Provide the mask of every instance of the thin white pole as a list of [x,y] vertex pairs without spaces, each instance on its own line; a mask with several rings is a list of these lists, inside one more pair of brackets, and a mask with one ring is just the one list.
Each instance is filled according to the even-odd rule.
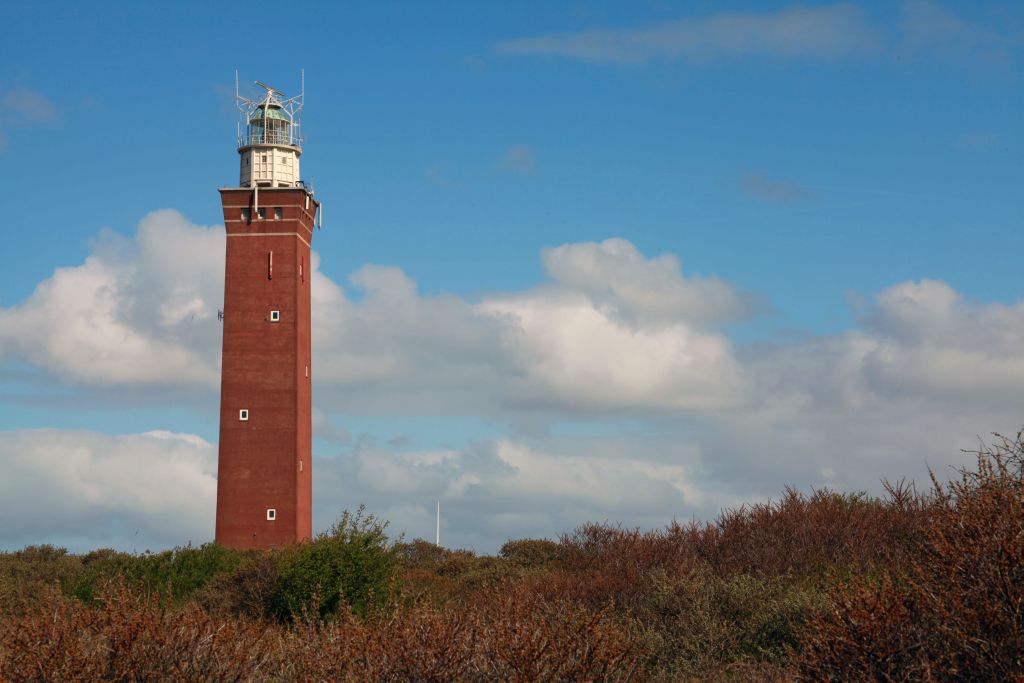
[[435,541],[435,545],[440,546],[440,502],[438,499],[437,504],[436,529]]

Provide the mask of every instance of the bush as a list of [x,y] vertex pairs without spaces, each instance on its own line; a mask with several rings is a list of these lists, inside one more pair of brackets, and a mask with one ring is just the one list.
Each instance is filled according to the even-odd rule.
[[521,539],[507,541],[501,548],[499,552],[500,557],[518,566],[529,568],[552,568],[560,563],[561,555],[559,546],[556,542],[546,539]]
[[22,550],[9,553],[0,553],[0,618],[5,614],[22,614],[55,587],[71,581],[81,572],[81,562],[79,558],[69,554],[66,549],[49,545],[28,546]]
[[959,478],[943,486],[934,477],[928,521],[917,547],[906,566],[884,572],[880,576],[856,575],[836,589],[830,609],[819,612],[808,624],[800,664],[803,675],[818,680],[944,680],[949,681],[1024,680],[1024,441],[1020,432],[1014,440],[1003,437],[993,446],[984,447],[977,455],[977,471],[961,470]]
[[360,506],[354,515],[346,511],[335,526],[309,543],[281,549],[276,586],[270,599],[269,612],[281,620],[288,621],[298,616],[314,617],[324,621],[333,618],[347,608],[363,619],[373,605],[384,604],[391,599],[397,588],[398,557],[396,547],[389,544],[385,531],[387,524],[365,512],[365,506]]
[[792,647],[796,646],[800,628],[812,609],[822,602],[823,592],[811,584],[780,577],[757,577],[745,574],[720,576],[705,565],[682,577],[672,577],[662,574],[652,577],[636,615],[636,622],[652,655],[652,669],[661,672],[669,681],[681,676],[703,676],[726,665],[768,662],[784,665]]
[[208,543],[196,548],[186,546],[163,552],[134,555],[106,550],[92,552],[82,559],[82,570],[66,587],[67,592],[85,602],[92,600],[98,587],[107,581],[122,579],[141,588],[148,593],[163,595],[168,594],[179,603],[190,598],[218,575],[232,571],[241,563],[245,555],[243,551],[229,549],[214,543]]
[[396,555],[404,568],[432,568],[450,556],[452,551],[425,540],[417,538],[410,542],[394,544]]
[[193,605],[174,610],[167,610],[155,596],[144,596],[122,584],[98,586],[93,607],[84,606],[76,600],[67,600],[55,591],[48,593],[37,611],[9,621],[0,620],[0,680],[69,681],[115,680],[120,681],[229,681],[254,680],[275,653],[271,645],[272,634],[255,623],[212,618]]

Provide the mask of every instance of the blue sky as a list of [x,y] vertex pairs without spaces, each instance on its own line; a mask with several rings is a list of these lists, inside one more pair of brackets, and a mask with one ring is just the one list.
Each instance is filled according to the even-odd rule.
[[[304,172],[326,205],[326,222],[314,245],[320,257],[322,334],[316,451],[324,458],[316,523],[364,499],[412,535],[435,496],[445,498],[456,542],[488,550],[509,535],[552,534],[595,516],[653,524],[775,494],[787,483],[871,488],[882,475],[921,474],[925,462],[953,462],[977,434],[1019,427],[1023,404],[1005,388],[1020,374],[1022,281],[1015,259],[1024,247],[1022,182],[1024,7],[1016,3],[482,3],[307,4],[282,13],[280,3],[102,4],[24,3],[5,10],[8,38],[0,48],[0,139],[8,260],[0,275],[0,424],[17,444],[74,433],[97,453],[135,435],[158,431],[201,438],[197,452],[153,450],[153,458],[185,458],[206,487],[217,434],[215,374],[220,342],[214,322],[192,335],[178,318],[153,322],[142,309],[181,304],[202,322],[220,306],[215,287],[220,188],[237,179],[233,71],[292,93],[306,72]],[[31,533],[83,546],[123,542],[114,530],[146,515],[132,507],[102,513],[83,501],[79,516],[99,515],[89,532],[62,536],[60,519]],[[643,499],[603,508],[588,490],[635,476]],[[555,476],[564,467],[576,484],[530,499],[532,467]],[[186,532],[144,526],[154,547],[203,537],[201,520]],[[54,295],[60,268],[79,278],[67,292],[98,286],[91,304]],[[844,437],[849,429],[860,439],[832,463],[809,454]],[[765,457],[777,464],[760,475],[741,454],[766,441]],[[102,363],[119,352],[142,354],[135,373]],[[155,367],[178,352],[195,374]],[[31,491],[40,473],[16,469],[24,479],[8,485]],[[841,396],[833,414],[820,414],[824,395]],[[12,547],[30,538],[27,530],[0,539]],[[111,290],[115,300],[102,316],[96,304]],[[211,285],[178,292],[195,277]]]

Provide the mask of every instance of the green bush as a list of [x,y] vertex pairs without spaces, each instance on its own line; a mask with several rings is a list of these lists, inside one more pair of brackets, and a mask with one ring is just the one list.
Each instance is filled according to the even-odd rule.
[[269,613],[286,622],[297,617],[311,617],[326,621],[332,619],[345,607],[363,619],[372,606],[386,603],[396,593],[399,561],[396,545],[390,544],[385,533],[387,523],[365,512],[365,506],[360,506],[354,515],[346,511],[334,527],[309,543],[282,549],[278,569],[277,585],[270,599]]
[[451,555],[452,551],[425,540],[417,538],[409,542],[395,544],[396,553],[403,567],[408,569],[413,568],[427,568],[436,566]]
[[68,593],[87,603],[91,602],[101,585],[111,580],[122,579],[141,588],[148,593],[165,593],[169,591],[174,601],[179,603],[189,599],[205,586],[215,577],[232,571],[242,562],[244,552],[223,547],[214,543],[208,543],[196,548],[186,546],[163,552],[134,555],[107,550],[95,551],[82,558],[82,571],[65,586]]

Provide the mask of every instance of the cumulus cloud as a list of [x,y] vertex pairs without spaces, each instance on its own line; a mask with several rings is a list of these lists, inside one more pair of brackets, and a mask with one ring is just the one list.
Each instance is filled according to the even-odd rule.
[[731,352],[731,343],[721,334],[698,332],[681,321],[651,329],[631,327],[616,321],[580,293],[540,290],[530,293],[491,299],[479,305],[481,310],[515,319],[521,330],[519,341],[522,374],[509,380],[505,387],[508,407],[530,407],[538,409],[575,411],[625,409],[676,409],[718,407],[732,403],[739,392],[740,374]]
[[713,321],[734,319],[750,312],[750,301],[717,278],[684,277],[675,258],[667,255],[648,260],[625,240],[610,240],[600,244],[584,243],[547,250],[541,255],[552,282],[527,291],[489,296],[472,303],[450,295],[421,296],[410,277],[395,267],[366,266],[349,276],[351,283],[366,293],[358,304],[347,297],[341,288],[322,275],[314,275],[314,352],[318,378],[327,386],[318,394],[336,406],[405,410],[497,412],[511,410],[562,409],[572,411],[715,406],[729,402],[738,390],[739,376],[727,338],[701,328]]
[[[563,409],[666,408],[720,406],[732,400],[741,382],[728,339],[707,327],[750,314],[753,300],[718,279],[683,275],[675,256],[644,257],[629,241],[612,239],[601,243],[578,243],[545,250],[541,256],[551,282],[526,291],[489,296],[474,302],[448,294],[422,296],[413,280],[396,266],[366,265],[348,276],[352,287],[364,293],[357,302],[312,263],[314,366],[321,405],[335,410],[440,412]],[[0,348],[5,356],[31,362],[62,379],[93,386],[217,388],[220,341],[216,313],[223,295],[223,230],[192,225],[175,211],[159,211],[144,217],[133,239],[107,234],[83,265],[59,269],[23,303],[0,311]]]
[[655,326],[680,322],[701,326],[745,319],[758,311],[759,303],[756,297],[739,291],[717,277],[684,276],[678,258],[670,253],[648,258],[627,240],[612,238],[599,243],[590,242],[570,244],[542,249],[541,260],[546,272],[553,280],[566,288],[583,294],[602,312],[624,323],[639,326]]
[[141,221],[134,239],[130,240],[105,232],[93,253],[79,266],[59,268],[23,304],[0,310],[0,355],[28,361],[61,378],[90,385],[109,386],[156,385],[217,387],[220,328],[216,315],[223,296],[224,229],[205,228],[188,223],[178,212],[168,210],[153,212]]
[[130,550],[159,549],[192,541],[201,542],[212,539],[216,488],[216,448],[196,436],[159,431],[138,434],[111,436],[89,431],[42,429],[0,432],[0,463],[5,473],[0,479],[0,513],[5,521],[0,530],[0,547],[15,548],[42,542],[58,543],[78,551],[107,546]]
[[716,477],[732,476],[735,485],[748,476],[750,483],[776,481],[878,490],[878,479],[908,476],[924,481],[928,465],[944,476],[949,465],[966,464],[959,449],[975,447],[978,437],[994,430],[1012,432],[1024,422],[1024,399],[1018,390],[1024,380],[1024,301],[1013,305],[971,303],[942,281],[924,279],[896,284],[880,292],[872,303],[857,310],[858,328],[840,334],[809,339],[795,344],[759,348],[744,355],[743,367],[752,393],[742,411],[725,411],[710,418],[706,450],[715,452]]
[[316,460],[314,474],[323,494],[317,496],[315,514],[318,526],[325,526],[354,501],[365,502],[370,509],[390,520],[393,530],[410,536],[433,537],[434,501],[442,501],[442,534],[445,544],[493,552],[510,537],[554,537],[586,521],[608,519],[646,526],[659,526],[675,516],[684,517],[707,503],[695,482],[689,462],[667,463],[638,454],[630,458],[603,457],[551,452],[509,438],[475,444],[464,450],[398,452],[364,442],[337,456]]
[[[374,513],[390,521],[394,535],[424,536],[432,529],[434,500],[442,501],[446,544],[494,552],[506,538],[520,536],[553,537],[591,519],[609,519],[657,527],[672,516],[684,517],[708,503],[695,482],[690,464],[637,457],[628,459],[547,452],[510,439],[477,443],[464,450],[399,452],[363,441],[336,456],[314,458],[315,527],[326,528],[345,510],[366,502]],[[0,512],[7,521],[0,533],[0,548],[12,549],[48,541],[80,551],[101,547],[143,551],[212,540],[216,489],[216,448],[197,436],[159,431],[115,436],[80,430],[41,429],[0,432],[0,460],[6,472],[0,484]]]
[[[559,245],[541,250],[545,281],[525,290],[493,293],[474,300],[447,294],[424,295],[410,276],[395,266],[367,265],[352,273],[342,287],[313,265],[315,431],[319,442],[336,453],[315,461],[316,516],[321,528],[361,501],[412,535],[430,534],[433,500],[441,499],[451,542],[491,550],[508,536],[551,535],[592,518],[655,526],[676,517],[711,517],[720,506],[776,495],[785,484],[877,490],[880,477],[925,479],[927,464],[943,473],[982,432],[1017,429],[1024,413],[1024,301],[1011,304],[970,301],[939,279],[898,282],[856,308],[853,329],[778,345],[733,343],[720,327],[757,313],[758,301],[718,278],[687,273],[673,254],[645,255],[625,239]],[[170,386],[210,394],[216,388],[224,240],[221,228],[196,227],[172,211],[147,215],[132,238],[105,235],[83,265],[58,270],[22,304],[0,310],[0,352],[6,358],[38,365],[63,382],[141,391]],[[2,542],[14,545],[47,539],[74,544],[123,545],[133,533],[166,545],[209,536],[214,448],[194,438],[159,433],[114,437],[85,432],[7,432],[0,443],[0,497],[13,524]],[[447,447],[366,436],[348,420],[368,414],[399,422],[405,417],[454,417],[488,424],[488,437],[474,444],[452,434]]]
[[873,390],[890,393],[926,393],[931,396],[966,401],[982,398],[1008,399],[1018,392],[1024,381],[1024,302],[1013,305],[968,303],[945,282],[924,279],[918,282],[904,282],[887,289],[878,296],[876,306],[863,317],[863,325],[876,344],[865,357],[865,372]]
[[775,58],[834,58],[872,53],[881,47],[882,35],[868,23],[860,9],[847,3],[820,7],[792,7],[773,12],[728,12],[655,24],[639,28],[617,29],[595,29],[508,40],[493,46],[497,54],[556,56],[598,63],[637,63],[655,59],[682,58],[701,61],[714,59],[764,56]]

